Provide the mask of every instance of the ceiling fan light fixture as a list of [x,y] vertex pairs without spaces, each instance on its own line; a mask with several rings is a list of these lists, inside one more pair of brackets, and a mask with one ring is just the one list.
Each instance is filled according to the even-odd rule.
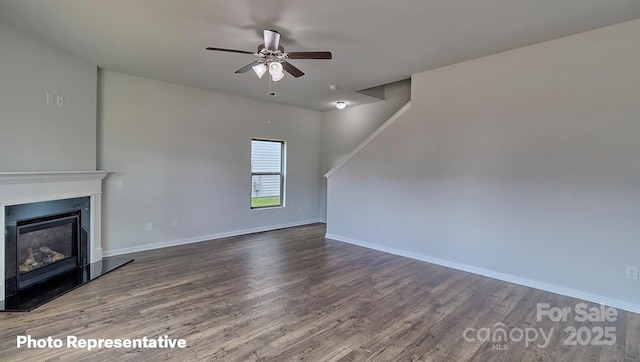
[[276,75],[272,75],[272,81],[277,82],[284,78],[284,73],[280,72],[282,73]]
[[335,107],[336,105],[336,108],[341,110],[345,108],[346,107],[346,103],[343,101],[337,101]]
[[283,68],[282,64],[278,61],[272,61],[269,65],[269,72],[273,77],[283,75]]
[[261,63],[259,64],[252,67],[252,68],[258,77],[261,79],[264,74],[265,74],[267,70],[267,66],[265,64]]

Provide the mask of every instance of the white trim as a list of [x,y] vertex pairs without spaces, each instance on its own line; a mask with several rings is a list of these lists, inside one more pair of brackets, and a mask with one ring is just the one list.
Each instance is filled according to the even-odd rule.
[[110,172],[106,171],[60,171],[58,172],[0,172],[0,184],[17,184],[32,183],[53,182],[70,181],[93,180],[102,180]]
[[100,260],[103,258],[103,254],[102,249],[101,247],[97,247],[93,249],[94,260]]
[[265,210],[282,209],[286,207],[283,205],[279,205],[277,206],[269,206],[257,207],[253,207],[249,210],[252,211]]
[[94,263],[102,259],[102,238],[101,240],[102,232],[101,224],[102,218],[102,193],[96,193],[90,196],[90,233],[89,237],[90,243],[89,249],[90,255],[88,255],[90,263]]
[[322,218],[318,221],[325,224],[327,223],[327,222],[326,218]]
[[326,233],[325,238],[326,238],[383,252],[451,268],[487,277],[521,285],[591,302],[605,305],[635,313],[640,313],[640,304],[611,298],[565,287],[520,277],[491,270],[429,256],[361,241],[333,234]]
[[393,123],[403,114],[410,108],[411,102],[409,101],[402,107],[384,123],[350,153],[343,159],[339,162],[330,170],[323,176],[328,178],[332,175],[347,162],[363,149],[367,145],[371,142],[380,134]]
[[297,222],[254,228],[214,234],[169,241],[160,242],[124,248],[103,251],[101,256],[107,257],[145,251],[183,245],[231,237],[245,235],[255,233],[300,226],[312,224],[320,222],[320,219],[314,219]]

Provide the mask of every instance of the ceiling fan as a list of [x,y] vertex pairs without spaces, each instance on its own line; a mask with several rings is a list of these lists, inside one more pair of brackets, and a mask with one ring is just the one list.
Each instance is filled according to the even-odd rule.
[[282,79],[285,71],[297,78],[306,74],[286,60],[292,59],[315,59],[328,60],[332,59],[332,54],[328,51],[287,52],[285,52],[284,47],[279,44],[280,38],[280,33],[274,30],[265,29],[263,32],[264,36],[264,43],[259,45],[257,52],[210,47],[205,48],[208,50],[246,54],[250,54],[261,58],[237,70],[235,73],[244,73],[252,69],[260,79],[268,70],[272,80],[276,82]]

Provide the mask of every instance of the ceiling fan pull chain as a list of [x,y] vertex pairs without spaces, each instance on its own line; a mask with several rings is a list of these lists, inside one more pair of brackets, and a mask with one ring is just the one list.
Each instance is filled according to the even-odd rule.
[[277,82],[274,82],[274,84],[272,92],[270,94],[271,96],[275,96],[274,97],[278,95],[277,90]]
[[[271,77],[269,77],[269,95],[273,96],[277,96],[277,90],[272,90],[272,85],[274,83]],[[273,87],[277,87],[277,85],[276,83]]]

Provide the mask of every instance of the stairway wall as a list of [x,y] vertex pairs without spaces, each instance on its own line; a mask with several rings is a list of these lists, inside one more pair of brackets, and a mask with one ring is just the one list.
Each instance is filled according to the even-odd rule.
[[640,34],[640,19],[414,75],[412,79],[411,108],[328,179],[327,237],[415,258],[640,312],[640,283],[625,278],[625,265],[640,265],[640,156],[640,101],[640,48],[635,45]]

